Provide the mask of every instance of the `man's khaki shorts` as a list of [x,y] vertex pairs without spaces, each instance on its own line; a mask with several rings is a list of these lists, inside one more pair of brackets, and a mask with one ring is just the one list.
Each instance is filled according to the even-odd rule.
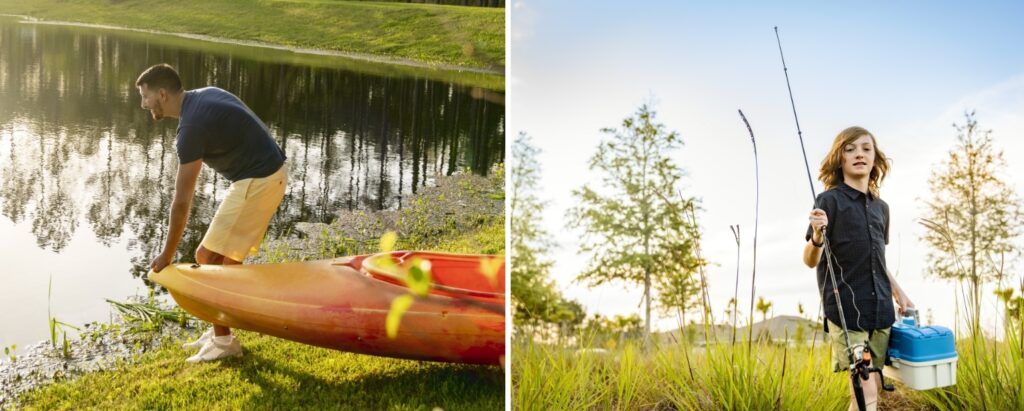
[[278,171],[268,177],[243,179],[232,183],[223,201],[220,205],[201,243],[203,247],[233,260],[241,262],[249,255],[256,253],[271,220],[284,196],[287,182],[287,162]]
[[[887,353],[889,342],[891,327],[868,331],[862,331],[850,330],[849,333],[850,344],[855,346],[868,340],[868,348],[871,353],[872,362],[872,366],[879,368],[883,368]],[[831,342],[833,371],[836,372],[848,370],[850,364],[847,352],[847,346],[842,327],[828,320],[829,334]]]

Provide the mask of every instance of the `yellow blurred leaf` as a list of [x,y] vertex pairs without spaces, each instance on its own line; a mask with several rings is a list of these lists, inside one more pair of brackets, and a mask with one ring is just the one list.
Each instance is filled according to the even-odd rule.
[[500,255],[492,258],[483,258],[480,262],[480,272],[488,279],[492,286],[497,286],[497,276],[504,262],[504,255]]
[[390,252],[394,250],[395,245],[397,241],[397,234],[393,231],[388,231],[381,237],[380,244],[380,248],[382,252]]
[[609,350],[613,350],[617,347],[617,342],[613,339],[609,338],[605,343],[605,347]]
[[397,337],[398,330],[401,319],[404,314],[410,307],[414,301],[413,296],[406,294],[395,298],[392,302],[391,307],[386,318],[386,333],[388,338],[393,339]]
[[374,262],[379,266],[381,270],[391,273],[392,272],[400,272],[399,268],[390,254],[385,256],[381,256],[374,258]]
[[413,258],[409,265],[408,272],[405,278],[406,284],[412,293],[419,296],[426,296],[432,286],[431,265],[429,260],[418,258]]

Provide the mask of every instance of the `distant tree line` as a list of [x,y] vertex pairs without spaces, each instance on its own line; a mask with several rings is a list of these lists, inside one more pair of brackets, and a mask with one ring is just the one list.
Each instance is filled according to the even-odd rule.
[[442,5],[468,6],[475,7],[496,7],[505,8],[505,0],[372,0],[376,1],[403,2],[408,3],[433,4]]
[[505,7],[505,0],[404,0],[404,2],[411,3],[437,4],[446,5],[470,6],[479,7]]

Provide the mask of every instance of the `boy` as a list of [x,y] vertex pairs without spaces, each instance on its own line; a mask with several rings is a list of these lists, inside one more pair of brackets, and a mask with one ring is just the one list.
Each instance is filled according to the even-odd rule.
[[[915,307],[886,268],[885,246],[888,242],[889,222],[889,207],[879,196],[879,187],[889,168],[885,155],[878,149],[874,136],[862,127],[850,127],[839,133],[822,164],[819,177],[826,189],[816,200],[816,207],[810,214],[803,260],[808,267],[817,267],[817,279],[826,318],[825,329],[831,340],[834,373],[847,370],[849,363],[845,332],[849,333],[850,344],[857,345],[867,341],[867,348],[872,355],[872,366],[882,368],[885,360],[891,325],[895,322],[894,297],[901,311]],[[827,238],[847,329],[840,327],[839,309],[828,273],[826,261],[822,259],[824,243],[823,229]],[[877,373],[873,373],[868,381],[862,383],[867,410],[877,409],[879,379]],[[849,410],[857,410],[857,404],[852,400]]]

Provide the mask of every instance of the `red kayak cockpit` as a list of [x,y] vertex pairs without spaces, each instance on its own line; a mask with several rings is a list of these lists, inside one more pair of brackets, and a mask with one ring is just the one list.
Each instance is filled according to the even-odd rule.
[[431,294],[444,295],[457,298],[466,298],[503,304],[505,291],[505,266],[503,256],[458,254],[415,251],[398,251],[394,252],[355,257],[344,263],[349,266],[362,271],[379,280],[406,287],[406,278],[410,265],[416,260],[429,262],[432,283]]

